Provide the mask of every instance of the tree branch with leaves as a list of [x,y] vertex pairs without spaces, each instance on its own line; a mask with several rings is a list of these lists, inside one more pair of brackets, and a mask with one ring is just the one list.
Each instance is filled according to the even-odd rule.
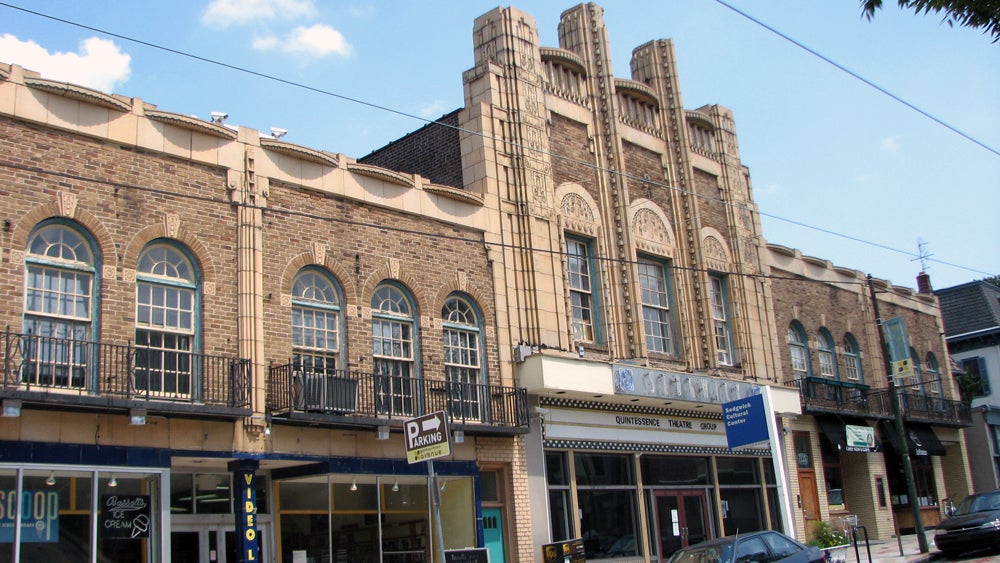
[[[950,26],[957,24],[962,27],[967,27],[980,30],[991,35],[993,44],[1000,42],[1000,0],[898,0],[899,6],[903,9],[912,9],[915,13],[934,14],[943,14],[943,21]],[[882,8],[883,0],[861,0],[862,11],[864,16],[870,20],[874,18],[876,11]]]

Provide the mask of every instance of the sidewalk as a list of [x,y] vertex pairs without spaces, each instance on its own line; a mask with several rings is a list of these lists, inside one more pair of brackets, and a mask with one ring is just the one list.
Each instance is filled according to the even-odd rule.
[[871,540],[867,549],[863,542],[857,546],[857,553],[853,546],[838,550],[832,554],[837,557],[843,557],[845,563],[856,563],[860,559],[860,563],[867,563],[869,559],[869,548],[872,563],[923,563],[939,559],[942,555],[933,544],[933,532],[926,533],[928,553],[920,553],[918,538],[914,535],[903,535],[899,539],[895,538],[884,540]]

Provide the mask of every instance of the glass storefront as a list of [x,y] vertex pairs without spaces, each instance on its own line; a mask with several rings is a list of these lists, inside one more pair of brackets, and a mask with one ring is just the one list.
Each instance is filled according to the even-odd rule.
[[[589,560],[644,556],[648,550],[651,561],[663,561],[676,550],[721,535],[766,529],[780,529],[780,512],[774,471],[769,458],[685,456],[549,450],[545,454],[552,542],[581,537]],[[641,478],[645,504],[640,514],[638,487]],[[644,520],[649,544],[644,546],[640,525]],[[579,528],[574,517],[579,514]]]
[[0,563],[16,561],[79,561],[96,560],[109,563],[159,560],[160,538],[155,532],[160,526],[159,487],[160,473],[33,468],[19,471],[15,469],[0,469]]
[[[281,558],[285,561],[305,561],[309,563],[426,563],[432,560],[434,531],[428,478],[411,476],[339,475],[323,475],[279,481],[275,483]],[[446,549],[476,545],[475,500],[472,477],[439,478],[442,527]]]

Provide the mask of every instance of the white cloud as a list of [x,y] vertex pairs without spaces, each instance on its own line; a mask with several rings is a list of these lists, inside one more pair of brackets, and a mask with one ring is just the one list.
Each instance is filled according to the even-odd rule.
[[779,194],[782,190],[780,184],[773,183],[760,187],[755,187],[754,190],[755,195],[758,196],[772,195]]
[[213,0],[206,8],[202,15],[201,21],[205,26],[220,28],[225,28],[231,25],[245,24],[257,20],[265,20],[307,18],[315,16],[316,10],[313,0]]
[[901,147],[899,141],[899,137],[895,136],[883,138],[880,142],[880,148],[885,151],[894,153],[899,151]]
[[442,115],[448,108],[444,100],[436,100],[419,109],[419,116],[427,118],[436,118]]
[[252,45],[256,49],[265,51],[270,50],[277,50],[290,53],[302,53],[315,56],[323,56],[333,53],[345,56],[350,55],[353,48],[339,31],[329,26],[321,24],[317,24],[309,27],[298,26],[283,38],[271,35],[254,38]]
[[78,84],[109,93],[128,80],[131,71],[130,66],[131,56],[122,51],[113,41],[94,37],[82,41],[78,52],[59,52],[51,53],[43,47],[31,40],[23,41],[10,34],[5,34],[0,37],[0,61],[17,64],[27,69],[39,72],[44,78]]

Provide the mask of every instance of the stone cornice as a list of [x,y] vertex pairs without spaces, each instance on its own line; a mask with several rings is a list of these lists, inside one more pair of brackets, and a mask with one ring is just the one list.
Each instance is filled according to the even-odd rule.
[[171,124],[189,130],[204,133],[216,137],[224,139],[235,140],[238,136],[237,132],[221,125],[215,123],[207,122],[198,118],[176,113],[147,109],[143,114],[148,118],[154,121]]
[[401,174],[381,167],[357,163],[352,163],[347,166],[347,171],[358,174],[385,181],[389,183],[412,188],[416,186],[412,176]]
[[262,148],[276,152],[320,164],[327,165],[333,167],[339,167],[339,161],[335,156],[324,152],[308,148],[303,146],[264,137],[260,137],[260,144]]
[[120,112],[130,112],[132,108],[131,104],[110,95],[78,85],[39,78],[32,78],[24,77],[24,84],[30,88],[42,90],[55,95],[88,103]]
[[468,203],[480,206],[484,205],[484,198],[479,195],[453,187],[435,184],[427,184],[423,189],[427,192],[451,199]]

